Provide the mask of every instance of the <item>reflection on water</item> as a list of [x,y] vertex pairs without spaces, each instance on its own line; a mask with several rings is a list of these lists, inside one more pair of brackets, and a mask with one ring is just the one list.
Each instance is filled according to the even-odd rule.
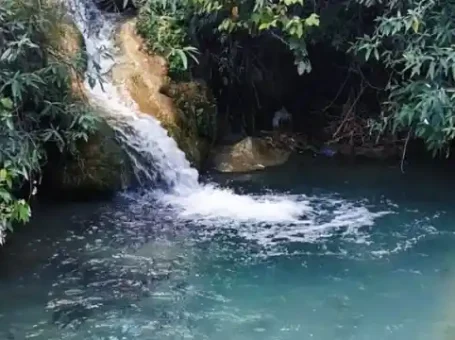
[[[455,335],[455,264],[454,211],[450,195],[451,187],[440,178],[430,185],[420,173],[404,179],[390,170],[379,171],[366,168],[339,168],[336,176],[326,176],[333,168],[307,166],[304,173],[287,168],[246,176],[216,179],[250,195],[269,190],[305,195],[309,209],[302,223],[251,223],[224,218],[190,218],[179,211],[154,200],[153,196],[133,194],[120,196],[112,203],[50,207],[43,207],[32,225],[16,235],[3,251],[0,266],[0,339],[34,339],[43,340],[66,339],[160,339],[272,340],[330,339],[377,340],[452,339]],[[444,198],[429,195],[436,192]],[[368,187],[368,178],[375,178]]]

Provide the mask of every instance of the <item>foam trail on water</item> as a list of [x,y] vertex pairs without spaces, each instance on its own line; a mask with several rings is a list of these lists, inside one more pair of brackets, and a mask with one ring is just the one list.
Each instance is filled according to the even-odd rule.
[[147,185],[160,181],[165,184],[166,190],[161,191],[155,190],[150,193],[154,198],[173,208],[181,218],[201,220],[231,220],[231,221],[303,223],[301,217],[310,213],[312,209],[305,196],[274,195],[253,196],[235,194],[232,190],[219,188],[211,184],[203,185],[198,182],[198,172],[191,167],[184,154],[156,119],[140,112],[135,103],[126,94],[122,87],[113,84],[108,75],[115,62],[115,47],[113,42],[116,26],[116,16],[103,14],[96,8],[91,0],[67,0],[70,11],[84,37],[88,55],[88,76],[95,74],[98,65],[104,81],[92,87],[86,81],[86,88],[92,103],[101,109],[131,156],[138,176]]

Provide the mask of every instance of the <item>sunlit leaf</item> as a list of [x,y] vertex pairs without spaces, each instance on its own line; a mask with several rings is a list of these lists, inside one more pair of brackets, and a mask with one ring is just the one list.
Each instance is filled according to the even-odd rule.
[[420,24],[419,20],[417,18],[413,18],[412,25],[413,31],[416,33],[418,33],[419,28]]
[[0,172],[0,182],[2,182],[6,180],[7,176],[7,170],[5,169],[1,169]]
[[10,98],[1,98],[0,101],[0,105],[4,107],[6,109],[11,110],[13,107],[13,103]]
[[306,19],[305,20],[305,25],[308,26],[319,26],[320,22],[320,19],[318,14],[313,13]]

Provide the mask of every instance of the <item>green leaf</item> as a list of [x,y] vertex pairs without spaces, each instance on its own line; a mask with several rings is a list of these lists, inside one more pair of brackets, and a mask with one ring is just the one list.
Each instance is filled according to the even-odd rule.
[[299,75],[303,75],[306,71],[307,72],[309,73],[311,70],[311,66],[308,62],[302,61],[301,61],[297,63],[297,70]]
[[7,176],[6,179],[7,188],[10,189],[12,189],[13,185],[12,180],[10,176]]
[[16,205],[16,212],[15,210],[16,215],[16,219],[20,222],[24,223],[28,221],[31,215],[30,207],[29,206],[26,202],[26,201],[22,199],[18,201]]
[[12,94],[15,101],[20,101],[22,98],[20,86],[19,82],[17,80],[13,80],[11,84]]
[[186,71],[188,68],[188,59],[184,51],[180,49],[177,49],[176,52],[180,57],[181,61],[183,65],[183,67]]
[[305,20],[305,25],[308,26],[319,26],[320,22],[320,19],[318,14],[313,13],[306,19]]
[[369,48],[366,50],[365,56],[365,60],[368,61],[370,57],[372,50],[373,49]]
[[269,28],[270,24],[268,23],[261,23],[258,28],[260,30],[258,31],[264,30]]
[[374,48],[374,55],[377,61],[378,59],[379,61],[379,53],[377,48]]
[[10,118],[7,118],[5,121],[7,127],[10,131],[14,131],[15,130],[13,122]]
[[12,201],[12,197],[10,193],[7,191],[3,189],[0,189],[0,198],[3,202],[8,203]]
[[428,77],[432,80],[434,79],[435,67],[436,66],[435,62],[431,62],[428,70],[427,77]]
[[4,182],[6,179],[8,175],[8,173],[6,169],[1,169],[0,172],[0,182]]
[[418,33],[420,23],[418,19],[417,18],[413,18],[412,25],[412,27],[415,33]]
[[12,110],[13,108],[13,103],[10,98],[1,98],[0,101],[1,107],[2,105],[5,109]]
[[301,23],[299,22],[297,26],[296,33],[298,38],[301,38],[303,34],[303,27]]

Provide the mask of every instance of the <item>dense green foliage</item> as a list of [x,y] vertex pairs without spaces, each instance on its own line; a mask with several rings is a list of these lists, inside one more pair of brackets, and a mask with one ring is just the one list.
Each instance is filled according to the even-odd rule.
[[41,175],[40,170],[47,160],[48,152],[76,152],[76,141],[86,139],[93,131],[96,120],[80,97],[74,94],[71,86],[73,81],[77,80],[83,69],[80,55],[72,56],[60,49],[59,43],[62,39],[63,32],[60,25],[64,22],[63,11],[59,11],[56,5],[42,0],[3,0],[0,9],[0,143],[0,244],[3,240],[5,229],[12,229],[14,222],[26,222],[32,213],[25,199],[17,199],[18,195],[26,196],[35,194]]
[[[193,73],[197,73],[208,82],[218,99],[225,93],[238,91],[246,83],[251,90],[246,90],[242,96],[225,100],[228,109],[236,118],[239,125],[248,124],[251,134],[254,130],[255,122],[248,110],[236,109],[233,102],[244,102],[244,96],[253,98],[255,85],[251,78],[252,73],[262,75],[267,73],[267,68],[259,59],[268,52],[261,47],[256,48],[248,39],[267,37],[286,45],[294,54],[295,70],[301,73],[310,71],[311,67],[306,53],[304,36],[308,28],[318,24],[318,16],[308,11],[308,17],[300,18],[295,14],[303,9],[301,1],[282,1],[277,5],[267,2],[255,5],[253,1],[225,2],[202,1],[200,0],[156,1],[151,0],[142,2],[137,27],[140,34],[145,37],[147,46],[151,52],[160,54],[168,57],[170,74],[174,78],[189,78],[189,70]],[[213,83],[221,82],[223,89]],[[224,114],[226,107],[219,111]]]
[[260,1],[227,1],[197,0],[159,1],[151,0],[142,5],[142,10],[138,24],[138,31],[147,39],[148,47],[154,52],[166,55],[170,61],[171,69],[176,65],[186,69],[188,64],[186,54],[190,55],[197,62],[195,55],[196,48],[186,45],[189,41],[187,29],[194,17],[201,21],[193,29],[199,30],[204,29],[204,24],[210,24],[214,22],[218,24],[214,32],[231,34],[236,31],[246,31],[253,36],[258,36],[264,31],[275,30],[274,35],[288,46],[295,53],[297,69],[300,74],[311,70],[311,66],[308,61],[305,46],[304,34],[308,27],[319,25],[319,16],[313,13],[304,19],[297,14],[303,6],[303,0],[283,0],[278,2]]
[[400,1],[386,1],[382,7],[381,14],[377,16],[374,32],[359,39],[353,49],[358,53],[364,53],[366,59],[374,58],[384,64],[390,72],[390,80],[387,85],[388,98],[384,103],[383,123],[390,126],[394,130],[410,129],[411,133],[425,141],[429,149],[436,152],[445,147],[455,136],[454,116],[455,102],[455,54],[453,49],[455,38],[452,33],[455,28],[455,2],[430,0],[423,1],[406,0]]
[[304,10],[304,0],[257,1],[243,1],[245,0],[228,1],[194,0],[198,14],[208,16],[214,13],[219,17],[219,23],[217,30],[224,33],[232,33],[238,31],[245,31],[252,36],[258,36],[265,32],[270,33],[285,44],[294,54],[298,73],[302,74],[311,70],[311,66],[307,57],[306,45],[304,37],[307,30],[310,27],[319,25],[319,16],[314,13],[310,14]]
[[155,53],[165,56],[169,62],[169,73],[177,77],[183,73],[188,69],[189,57],[194,62],[198,62],[196,57],[198,52],[195,47],[188,45],[188,36],[185,27],[188,23],[187,22],[189,12],[189,3],[182,1],[172,3],[168,3],[164,1],[151,1],[144,4],[140,18],[137,25],[138,32],[146,38],[147,47]]
[[[216,86],[221,92],[228,93],[240,88],[250,97],[257,96],[259,83],[267,78],[267,71],[271,74],[278,71],[263,66],[272,53],[267,47],[275,39],[293,53],[298,75],[311,72],[311,62],[318,59],[318,49],[327,48],[323,53],[331,50],[343,53],[343,58],[334,55],[332,62],[345,69],[358,84],[349,84],[359,95],[355,102],[371,102],[372,98],[378,103],[369,106],[374,120],[369,119],[364,128],[365,135],[374,132],[397,134],[403,133],[409,138],[416,137],[425,141],[428,149],[435,153],[447,148],[455,136],[454,121],[454,78],[455,72],[453,46],[453,37],[455,6],[454,1],[420,0],[350,0],[342,1],[320,0],[282,0],[278,1],[258,0],[190,0],[164,1],[148,0],[143,3],[139,18],[139,31],[146,39],[152,51],[169,56],[172,70],[183,70],[189,65],[185,50],[191,51],[190,57],[197,56],[192,45],[200,49],[199,61],[205,65],[200,68],[210,69],[210,75],[204,74],[206,80],[214,77],[212,68],[206,65],[216,65],[215,72],[220,80]],[[255,125],[253,116],[250,123],[250,133],[254,133]],[[310,45],[314,46],[312,55],[307,53]],[[335,84],[313,84],[327,87]]]

